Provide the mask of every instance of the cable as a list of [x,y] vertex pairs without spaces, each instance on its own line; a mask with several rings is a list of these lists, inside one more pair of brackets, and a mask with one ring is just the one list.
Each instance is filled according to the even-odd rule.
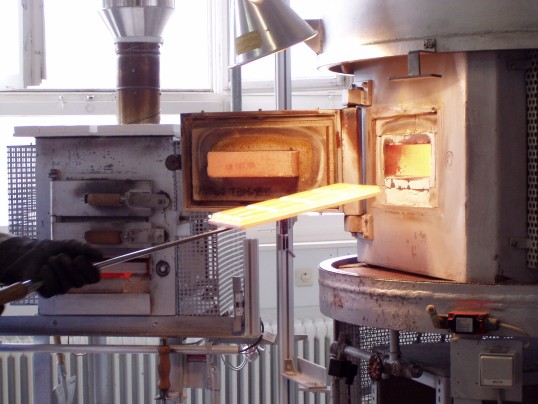
[[206,340],[203,338],[190,342],[184,342],[180,345],[187,345],[191,346],[195,345],[199,345]]
[[257,340],[252,344],[251,345],[244,348],[239,351],[240,353],[244,353],[249,351],[253,349],[258,346],[261,342],[263,338],[264,332],[264,324],[262,320],[260,318],[260,324],[261,334]]
[[237,366],[232,365],[222,354],[221,359],[225,366],[234,371],[239,371],[243,369],[249,361],[248,360],[248,353],[259,345],[263,339],[264,333],[264,323],[260,318],[260,324],[261,334],[256,341],[252,344],[238,351],[243,357],[242,363]]
[[234,371],[239,371],[243,369],[246,365],[248,362],[248,361],[245,355],[243,355],[243,359],[242,363],[237,366],[232,365],[228,360],[221,355],[221,359],[225,365],[225,366]]
[[522,329],[518,327],[514,326],[504,323],[500,322],[500,328],[505,328],[505,329],[517,332],[523,335],[527,338],[527,343],[522,346],[525,348],[529,348],[531,345],[531,336],[527,332]]
[[257,347],[261,342],[263,338],[263,334],[261,334],[257,340],[252,344],[251,345],[241,349],[241,350],[238,351],[241,353],[245,353]]

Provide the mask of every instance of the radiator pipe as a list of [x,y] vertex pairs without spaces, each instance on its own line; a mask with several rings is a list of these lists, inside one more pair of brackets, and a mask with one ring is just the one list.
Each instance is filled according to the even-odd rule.
[[[106,356],[104,352],[94,352],[88,358],[89,367],[91,379],[90,384],[92,386],[91,391],[92,396],[91,401],[97,404],[103,404],[113,402],[113,389],[111,369],[108,365]],[[89,342],[98,346],[106,341],[106,337],[100,336],[89,336]],[[59,348],[61,346],[54,345]]]

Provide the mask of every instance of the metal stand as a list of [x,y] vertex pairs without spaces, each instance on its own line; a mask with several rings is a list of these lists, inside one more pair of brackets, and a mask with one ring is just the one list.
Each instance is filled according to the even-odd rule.
[[276,243],[277,265],[277,323],[278,331],[277,344],[279,381],[279,404],[286,404],[292,402],[291,391],[291,381],[282,375],[287,370],[286,364],[295,357],[294,348],[294,320],[293,257],[293,252],[289,249],[293,244],[293,226],[295,219],[288,219],[277,222],[277,238]]
[[[277,266],[277,318],[278,336],[277,340],[278,360],[278,371],[280,376],[279,389],[279,404],[285,404],[291,403],[291,382],[283,376],[288,359],[294,359],[294,328],[293,275],[293,256],[289,249],[293,244],[293,225],[295,218],[277,222],[277,238],[276,242]],[[285,50],[275,55],[275,98],[277,110],[291,109],[291,81],[290,50]]]

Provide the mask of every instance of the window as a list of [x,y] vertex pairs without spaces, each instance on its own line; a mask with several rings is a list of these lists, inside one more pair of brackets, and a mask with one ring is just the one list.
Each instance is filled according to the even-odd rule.
[[[39,88],[58,89],[115,89],[117,64],[113,37],[98,12],[101,2],[90,1],[54,0],[45,2],[45,35],[47,47],[47,78]],[[209,1],[176,1],[175,8],[162,33],[163,42],[160,55],[161,88],[166,89],[197,90],[211,90],[210,73],[210,52],[211,48],[209,31]]]
[[[113,38],[98,12],[102,2],[98,0],[31,0],[38,7],[43,4],[44,26],[46,49],[46,79],[39,85],[20,90],[19,75],[22,45],[18,39],[22,24],[19,20],[21,1],[2,2],[0,16],[0,33],[4,39],[5,56],[0,71],[0,174],[6,170],[6,146],[29,144],[33,139],[12,138],[14,126],[110,124],[116,123],[116,107],[115,94],[117,63]],[[222,111],[229,109],[228,83],[229,79],[228,42],[228,0],[176,0],[175,9],[162,34],[163,40],[160,59],[161,107],[161,123],[177,123],[181,112]],[[294,85],[294,90],[301,89],[293,97],[293,109],[340,108],[342,84],[335,75],[316,70],[316,54],[303,43],[292,47],[292,76],[293,80],[324,82],[322,86]],[[248,85],[244,94],[246,109],[274,109],[274,57],[270,56],[243,67],[243,79]],[[292,0],[291,5],[304,19],[321,19],[320,0]],[[0,227],[7,225],[7,204],[0,201]],[[0,200],[7,201],[7,185],[0,181]],[[249,93],[248,86],[257,90]]]
[[0,77],[0,88],[8,88],[15,85],[17,83],[19,72],[19,64],[20,58],[18,42],[16,41],[10,41],[6,39],[8,38],[18,37],[19,23],[17,16],[18,16],[18,2],[12,1],[2,3],[2,12],[0,12],[0,36],[5,39],[2,41],[4,57],[2,59],[2,67]]

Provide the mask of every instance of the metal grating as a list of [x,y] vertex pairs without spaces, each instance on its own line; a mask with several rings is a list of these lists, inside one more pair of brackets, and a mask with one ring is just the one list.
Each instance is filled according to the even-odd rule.
[[[352,346],[368,351],[373,352],[379,347],[388,346],[390,338],[390,330],[367,327],[336,321],[335,322],[335,337],[338,339],[339,334],[345,334]],[[339,397],[349,399],[349,404],[365,404],[373,402],[374,398],[372,388],[372,382],[367,371],[367,361],[360,360],[353,358],[349,358],[351,361],[359,366],[359,373],[350,387],[350,389],[341,382],[337,393]],[[404,332],[400,332],[400,345],[423,343],[450,342],[450,335],[430,333]],[[343,398],[341,402],[345,402]]]
[[[9,225],[8,229],[11,234],[18,236],[23,236],[33,238],[37,238],[36,207],[36,180],[35,176],[36,156],[36,149],[35,145],[23,145],[19,146],[7,146],[8,180],[8,215]],[[37,293],[31,293],[23,299],[9,303],[12,305],[38,305],[38,297]]]
[[[195,316],[220,316],[226,314],[233,306],[233,295],[232,280],[234,276],[243,276],[243,240],[245,236],[244,231],[231,231],[198,240],[178,247],[179,258],[178,256],[177,288],[178,304],[177,309],[178,315]],[[199,234],[214,229],[208,222],[209,217],[207,213],[197,212],[189,216],[191,235]]]
[[36,181],[35,176],[36,148],[33,144],[28,146],[7,146],[8,175],[9,225],[9,233],[19,236],[36,237]]
[[538,51],[531,51],[531,65],[527,72],[526,79],[527,105],[527,125],[528,147],[528,231],[528,236],[532,243],[527,256],[527,265],[531,268],[538,268]]

